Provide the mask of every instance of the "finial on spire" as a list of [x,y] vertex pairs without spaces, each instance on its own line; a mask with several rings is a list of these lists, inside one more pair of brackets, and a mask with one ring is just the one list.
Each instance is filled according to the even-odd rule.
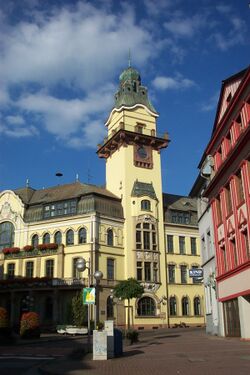
[[28,189],[29,185],[29,179],[27,177],[26,182],[26,186]]
[[76,182],[79,182],[79,175],[80,174],[76,173]]
[[131,67],[131,51],[129,47],[128,56],[128,67]]

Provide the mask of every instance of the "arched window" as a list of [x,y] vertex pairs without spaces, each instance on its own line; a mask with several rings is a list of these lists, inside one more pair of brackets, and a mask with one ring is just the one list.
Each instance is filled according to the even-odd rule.
[[84,228],[79,229],[78,234],[78,243],[81,244],[86,243],[87,241],[87,233],[86,228],[82,227]]
[[188,299],[187,297],[183,297],[182,300],[182,315],[185,316],[189,315],[189,304]]
[[201,314],[200,298],[199,297],[195,297],[194,300],[194,315],[198,316],[201,315]]
[[71,229],[67,231],[66,236],[66,245],[73,245],[74,243],[74,234],[73,229],[72,231]]
[[176,297],[170,297],[169,304],[169,308],[170,316],[174,316],[177,315],[177,310]]
[[151,209],[151,204],[149,200],[142,200],[141,203],[141,210],[150,211]]
[[43,244],[49,244],[50,242],[50,234],[49,233],[45,233],[43,236]]
[[107,319],[110,319],[114,318],[114,311],[113,300],[111,296],[110,295],[107,299],[107,307],[106,305],[107,311]]
[[57,231],[54,236],[54,242],[59,245],[62,243],[62,235],[60,231]]
[[112,229],[108,229],[107,234],[107,245],[109,246],[113,246],[113,231]]
[[150,297],[143,297],[138,301],[138,305],[137,312],[138,316],[155,316],[156,312],[156,308],[155,301]]
[[14,243],[14,227],[12,223],[10,222],[4,222],[0,224],[0,250],[7,247],[13,247]]
[[39,239],[37,234],[34,234],[32,237],[31,244],[32,242],[32,247],[33,245],[35,249],[36,248],[39,242]]

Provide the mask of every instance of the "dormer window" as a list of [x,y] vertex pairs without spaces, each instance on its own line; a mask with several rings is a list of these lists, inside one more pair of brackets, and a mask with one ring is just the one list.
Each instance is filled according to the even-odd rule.
[[49,204],[44,207],[44,217],[45,219],[55,217],[66,215],[75,214],[77,210],[77,204],[76,200],[68,200],[70,201],[65,201],[54,203]]
[[149,200],[142,200],[141,203],[141,210],[148,211],[152,210],[151,209],[151,204]]

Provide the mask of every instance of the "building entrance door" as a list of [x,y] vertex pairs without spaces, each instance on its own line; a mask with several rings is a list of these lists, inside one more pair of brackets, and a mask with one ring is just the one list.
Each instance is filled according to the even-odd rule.
[[224,318],[225,332],[225,336],[230,337],[239,337],[241,336],[240,325],[238,302],[237,298],[229,301],[227,301],[223,303]]

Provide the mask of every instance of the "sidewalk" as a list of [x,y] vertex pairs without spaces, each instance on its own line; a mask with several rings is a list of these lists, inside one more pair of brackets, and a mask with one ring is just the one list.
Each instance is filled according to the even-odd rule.
[[250,374],[250,342],[243,342],[238,339],[228,339],[211,336],[207,336],[203,330],[194,330],[185,329],[177,331],[173,330],[154,332],[152,336],[145,334],[141,335],[140,342],[131,346],[125,346],[123,357],[111,359],[106,361],[93,361],[91,353],[82,358],[79,358],[79,352],[76,358],[71,357],[56,360],[40,367],[39,372],[44,375],[81,375],[154,375],[170,375],[174,374],[187,375],[228,375],[235,374],[239,375]]

